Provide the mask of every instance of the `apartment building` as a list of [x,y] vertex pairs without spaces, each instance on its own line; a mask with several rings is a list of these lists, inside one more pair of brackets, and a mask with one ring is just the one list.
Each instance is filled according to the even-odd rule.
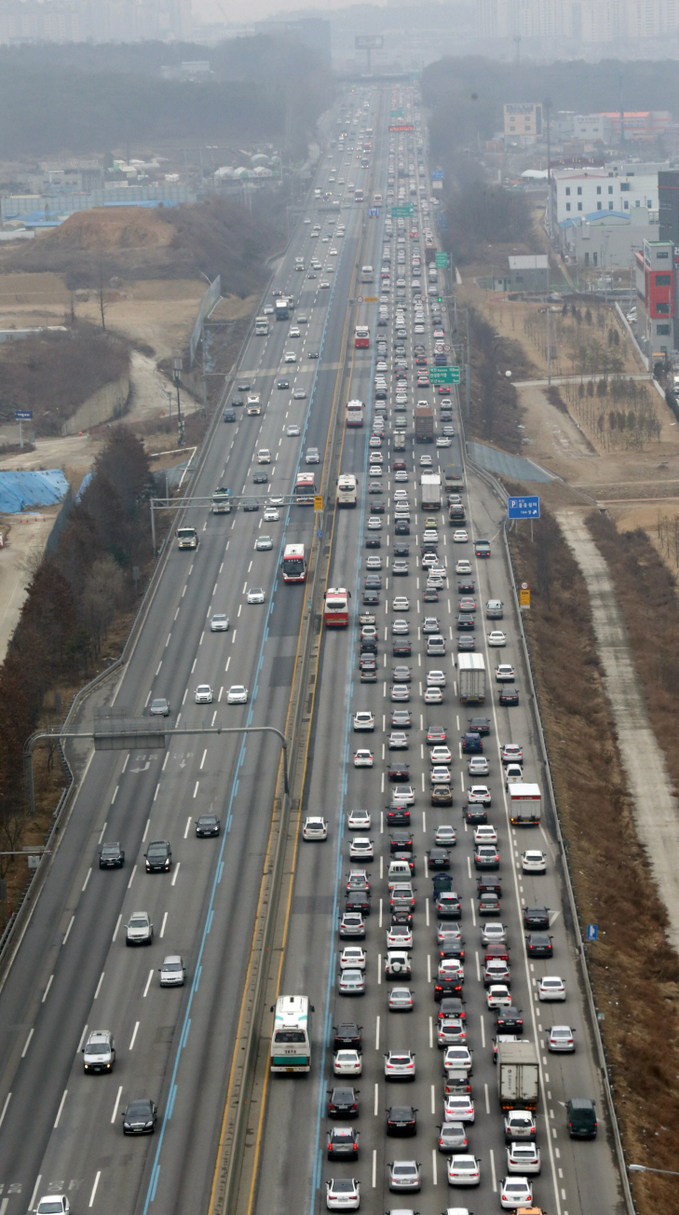
[[644,240],[642,249],[635,254],[635,264],[637,307],[637,330],[640,343],[647,356],[654,358],[669,354],[676,349],[677,284],[679,276],[679,251],[671,241],[663,240],[650,241]]

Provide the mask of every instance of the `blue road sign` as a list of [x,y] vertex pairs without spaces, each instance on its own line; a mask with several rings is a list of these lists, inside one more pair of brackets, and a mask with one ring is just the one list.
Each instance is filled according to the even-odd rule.
[[15,410],[15,417],[16,421],[27,421],[32,420],[33,416],[33,412],[30,410]]
[[589,941],[596,941],[598,936],[598,925],[594,924],[588,924],[586,931],[586,939]]
[[431,171],[431,176],[432,180],[444,180],[445,175],[443,170],[437,169]]
[[316,531],[316,535],[318,539],[322,538],[322,531],[321,529],[317,529]]
[[379,207],[369,207],[369,217],[374,218],[379,217]]
[[520,497],[508,497],[508,519],[540,518],[540,501],[539,496],[524,496]]

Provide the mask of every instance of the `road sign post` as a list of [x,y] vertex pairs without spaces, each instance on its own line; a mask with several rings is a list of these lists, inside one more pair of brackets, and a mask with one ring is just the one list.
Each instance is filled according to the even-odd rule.
[[435,256],[435,267],[438,268],[447,269],[449,262],[448,253],[444,251],[438,251]]
[[539,496],[508,497],[508,519],[533,519],[540,518],[540,501]]
[[593,942],[597,941],[598,935],[598,925],[594,924],[588,924],[587,926],[586,935],[587,941],[591,941]]
[[414,216],[414,204],[406,204],[401,206],[391,206],[391,218],[409,218]]
[[460,366],[444,366],[442,367],[433,367],[429,369],[429,381],[430,385],[434,386],[450,384],[460,385]]
[[20,448],[23,449],[23,438],[22,425],[23,421],[31,421],[33,417],[33,413],[32,410],[15,410],[15,419],[19,424],[19,436]]

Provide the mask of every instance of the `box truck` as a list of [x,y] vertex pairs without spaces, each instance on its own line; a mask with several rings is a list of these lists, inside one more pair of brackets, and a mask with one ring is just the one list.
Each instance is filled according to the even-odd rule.
[[439,510],[441,505],[441,487],[440,474],[436,473],[425,473],[421,475],[420,485],[421,493],[421,509],[425,511],[434,510]]
[[539,785],[526,783],[515,783],[509,787],[508,792],[510,820],[513,825],[530,825],[539,824],[541,816],[541,793]]
[[415,411],[415,439],[416,443],[432,443],[434,439],[433,410],[428,404],[417,404]]
[[512,1043],[502,1042],[498,1044],[497,1054],[498,1092],[500,1104],[503,1110],[518,1109],[536,1110],[539,1097],[539,1065],[537,1053],[533,1043],[525,1041]]
[[482,654],[476,653],[458,653],[458,695],[461,703],[484,703],[486,694],[486,674],[484,658]]

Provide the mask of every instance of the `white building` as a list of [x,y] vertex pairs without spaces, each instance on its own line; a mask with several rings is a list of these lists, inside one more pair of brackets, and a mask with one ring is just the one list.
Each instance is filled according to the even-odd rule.
[[568,169],[555,169],[551,176],[551,215],[554,222],[561,224],[575,217],[595,216],[599,211],[619,212],[624,217],[627,212],[640,209],[657,214],[659,205],[657,173],[641,173],[637,171],[641,166],[632,167],[623,165],[620,172],[608,168]]

